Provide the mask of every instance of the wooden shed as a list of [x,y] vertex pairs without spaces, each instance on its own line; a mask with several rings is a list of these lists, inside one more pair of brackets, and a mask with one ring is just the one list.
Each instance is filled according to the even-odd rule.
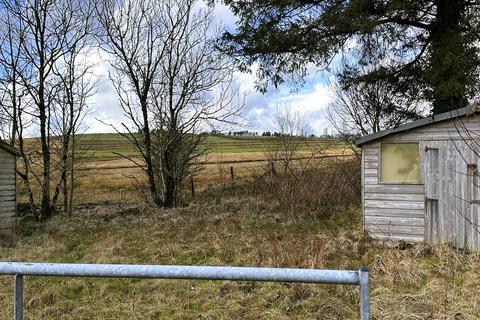
[[19,154],[17,150],[5,142],[0,139],[0,240],[12,241],[14,237],[16,224],[16,158]]
[[424,241],[428,243],[449,243],[458,248],[480,249],[480,201],[478,172],[480,148],[480,115],[476,105],[429,117],[360,138],[355,142],[362,150],[362,204],[364,228],[372,238],[386,240]]

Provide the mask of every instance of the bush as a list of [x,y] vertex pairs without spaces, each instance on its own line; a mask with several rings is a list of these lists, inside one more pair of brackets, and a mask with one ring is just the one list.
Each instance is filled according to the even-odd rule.
[[361,186],[360,161],[355,157],[350,157],[346,159],[324,159],[314,167],[298,173],[291,172],[273,177],[266,175],[256,178],[252,184],[254,194],[261,196],[267,201],[276,201],[282,212],[287,212],[296,215],[300,215],[306,213],[311,213],[328,217],[334,215],[338,212],[347,210],[353,208],[358,208],[361,202]]

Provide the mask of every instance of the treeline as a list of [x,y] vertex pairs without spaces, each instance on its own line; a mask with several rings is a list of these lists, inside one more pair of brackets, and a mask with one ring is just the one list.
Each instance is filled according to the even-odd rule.
[[[291,134],[274,131],[264,131],[260,134],[259,132],[255,131],[250,131],[246,130],[242,131],[232,131],[224,132],[216,130],[212,130],[211,132],[204,132],[204,134],[207,134],[221,136],[237,136],[254,137],[258,136],[267,137],[280,137],[289,136],[294,137]],[[342,136],[335,134],[329,134],[328,131],[322,135],[316,135],[312,133],[299,133],[297,137],[312,138],[310,139],[317,138],[323,138],[327,139],[332,138],[342,138]]]

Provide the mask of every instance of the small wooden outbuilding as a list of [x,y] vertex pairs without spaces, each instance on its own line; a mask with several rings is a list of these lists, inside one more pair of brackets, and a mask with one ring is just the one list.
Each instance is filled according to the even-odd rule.
[[0,139],[0,240],[11,241],[13,240],[15,234],[16,222],[16,159],[19,154],[17,150],[5,142]]
[[428,243],[449,243],[458,248],[480,249],[480,193],[478,172],[480,149],[480,115],[476,105],[429,117],[360,138],[355,142],[362,150],[362,200],[364,229],[372,238],[386,240],[424,241]]

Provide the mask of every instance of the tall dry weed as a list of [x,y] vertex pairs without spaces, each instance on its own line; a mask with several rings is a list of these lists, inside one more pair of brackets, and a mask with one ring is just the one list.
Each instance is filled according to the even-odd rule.
[[279,210],[297,216],[301,216],[306,213],[322,216],[330,217],[336,214],[336,212],[343,211],[359,206],[360,202],[360,164],[356,158],[348,158],[346,159],[325,159],[308,169],[300,171],[297,175],[294,171],[281,174],[277,173],[273,177],[270,173],[257,177],[252,183],[252,189],[255,194],[263,198],[267,201],[272,201],[278,204]]

